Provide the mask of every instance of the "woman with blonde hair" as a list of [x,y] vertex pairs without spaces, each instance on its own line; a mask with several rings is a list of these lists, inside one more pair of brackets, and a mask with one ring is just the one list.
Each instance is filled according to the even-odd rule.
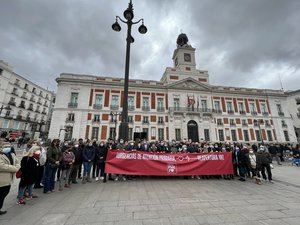
[[38,177],[39,158],[40,156],[41,151],[40,150],[40,146],[36,145],[33,145],[25,156],[22,158],[21,163],[21,170],[20,168],[21,174],[21,179],[19,185],[19,189],[17,199],[17,204],[22,205],[26,204],[25,203],[24,198],[24,193],[26,189],[28,192],[28,197],[31,198],[37,198],[37,196],[33,195],[33,187]]
[[11,145],[3,140],[2,141],[2,136],[1,134],[0,147],[0,215],[2,215],[6,213],[6,211],[1,211],[4,201],[5,198],[8,194],[10,190],[12,182],[13,182],[14,175],[18,170],[20,168],[19,161],[14,153],[11,152]]

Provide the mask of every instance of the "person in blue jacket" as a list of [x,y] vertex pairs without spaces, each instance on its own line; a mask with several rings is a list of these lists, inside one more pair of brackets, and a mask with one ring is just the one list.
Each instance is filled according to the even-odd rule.
[[95,156],[95,148],[90,140],[87,140],[86,146],[84,147],[83,152],[83,167],[84,165],[83,176],[82,183],[91,182],[90,174],[93,163]]

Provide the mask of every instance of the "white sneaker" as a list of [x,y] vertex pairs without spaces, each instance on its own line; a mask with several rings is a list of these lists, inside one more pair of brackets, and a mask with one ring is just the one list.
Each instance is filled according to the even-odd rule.
[[104,180],[104,177],[101,177],[98,179],[103,180]]
[[126,181],[126,177],[123,176],[123,181]]
[[118,181],[120,179],[117,177],[113,180]]
[[97,177],[96,176],[95,181],[98,181],[100,179]]

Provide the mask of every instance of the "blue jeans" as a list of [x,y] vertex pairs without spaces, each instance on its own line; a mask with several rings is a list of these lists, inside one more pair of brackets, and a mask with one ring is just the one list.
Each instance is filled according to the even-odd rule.
[[27,186],[21,187],[19,187],[17,199],[19,200],[23,199],[25,190],[27,189],[28,191],[29,197],[32,197],[33,193],[33,188],[34,184],[32,184]]
[[57,167],[54,167],[48,163],[45,165],[44,180],[44,193],[46,193],[46,192],[54,190],[55,184],[55,176],[57,169]]
[[83,177],[89,177],[90,175],[91,169],[93,162],[83,162],[84,169],[83,172]]

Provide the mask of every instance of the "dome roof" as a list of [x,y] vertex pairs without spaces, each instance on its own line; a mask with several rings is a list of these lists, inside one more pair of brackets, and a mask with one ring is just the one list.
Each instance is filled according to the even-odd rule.
[[186,34],[182,33],[178,36],[177,41],[177,45],[182,46],[188,43],[188,38]]

